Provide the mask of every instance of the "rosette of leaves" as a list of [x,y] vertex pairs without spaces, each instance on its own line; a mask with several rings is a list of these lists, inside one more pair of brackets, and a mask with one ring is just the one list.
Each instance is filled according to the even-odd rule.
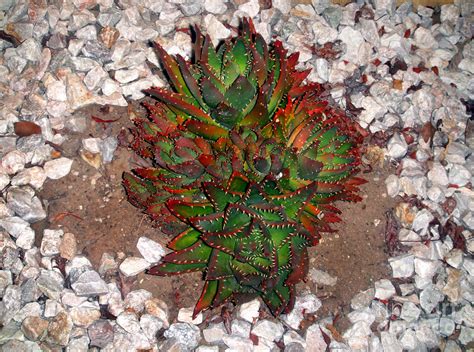
[[174,251],[165,256],[161,263],[148,270],[151,275],[173,275],[196,271],[202,271],[205,284],[194,313],[223,304],[239,293],[259,294],[275,316],[293,308],[296,284],[306,276],[308,268],[308,248],[318,243],[321,233],[331,231],[330,224],[339,221],[339,211],[333,204],[335,200],[358,201],[358,186],[365,181],[354,176],[360,161],[358,146],[362,140],[354,125],[343,112],[332,107],[320,99],[321,87],[317,85],[301,85],[308,72],[295,71],[297,55],[287,55],[278,42],[268,47],[249,22],[245,22],[240,36],[223,43],[217,50],[198,32],[194,62],[170,57],[158,46],[158,51],[175,92],[155,88],[149,91],[159,102],[148,105],[149,119],[138,120],[132,147],[143,157],[152,160],[152,167],[135,169],[133,174],[126,174],[124,181],[130,201],[157,219],[167,218],[167,224],[179,224],[181,230],[167,246]]

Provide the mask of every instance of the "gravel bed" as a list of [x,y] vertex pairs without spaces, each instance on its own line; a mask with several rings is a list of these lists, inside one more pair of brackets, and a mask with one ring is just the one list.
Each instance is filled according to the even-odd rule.
[[[394,0],[359,1],[343,7],[333,5],[327,0],[166,0],[76,0],[44,1],[6,0],[0,1],[0,190],[0,343],[2,351],[96,351],[279,351],[427,351],[434,348],[452,352],[474,348],[474,236],[474,193],[472,189],[474,168],[474,122],[472,118],[474,82],[474,43],[472,39],[472,4],[463,0],[434,9],[404,4],[397,8]],[[399,200],[394,213],[387,214],[386,239],[392,276],[375,282],[374,286],[351,299],[350,328],[340,333],[333,328],[333,317],[319,317],[308,324],[308,316],[316,314],[322,303],[314,294],[301,292],[293,311],[280,319],[260,316],[261,301],[254,300],[236,308],[231,321],[217,316],[192,318],[192,309],[182,308],[176,320],[170,322],[167,303],[145,290],[133,290],[123,297],[117,282],[105,273],[117,270],[122,277],[133,277],[160,260],[165,251],[159,244],[143,236],[137,244],[142,257],[124,258],[119,262],[105,255],[97,272],[86,257],[78,253],[75,235],[51,228],[38,235],[30,225],[47,217],[47,208],[37,194],[47,179],[56,180],[69,174],[73,161],[57,152],[84,124],[71,116],[74,111],[89,104],[126,106],[129,101],[143,98],[142,89],[167,85],[159,74],[159,62],[149,42],[159,41],[169,53],[190,57],[192,40],[186,30],[190,24],[199,24],[215,44],[233,34],[232,27],[244,16],[253,18],[256,28],[267,41],[278,36],[290,51],[300,51],[300,67],[313,69],[309,79],[330,86],[329,99],[353,112],[362,128],[374,134],[365,158],[397,164],[396,172],[385,179],[386,189],[379,191]],[[83,149],[100,156],[100,163],[110,163],[118,143],[116,137],[83,139]],[[336,279],[323,272],[317,272],[317,283],[330,285]]]

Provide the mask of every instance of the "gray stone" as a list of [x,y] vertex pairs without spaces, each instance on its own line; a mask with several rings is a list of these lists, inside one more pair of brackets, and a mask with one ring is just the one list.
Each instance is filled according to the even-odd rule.
[[56,180],[61,178],[65,176],[70,172],[73,161],[74,160],[63,157],[59,157],[61,158],[56,159],[46,162],[44,166],[44,170],[48,178]]
[[7,206],[19,216],[23,219],[31,223],[33,223],[46,218],[46,213],[43,208],[41,202],[38,197],[34,196],[35,192],[29,187],[12,187],[8,190],[7,197]]
[[26,154],[20,151],[15,150],[8,153],[2,157],[1,164],[3,167],[3,171],[10,175],[14,174],[24,169],[26,162]]
[[437,260],[432,260],[419,258],[415,258],[414,261],[415,272],[422,278],[426,278],[429,279],[433,277],[440,267],[441,266],[441,262]]
[[149,262],[142,258],[134,257],[128,257],[120,264],[119,269],[121,273],[128,277],[133,276],[135,276],[142,272],[150,266]]
[[152,264],[158,263],[165,254],[164,248],[158,243],[144,236],[139,238],[137,244],[137,248],[145,260]]
[[193,316],[194,307],[190,307],[188,308],[180,308],[178,314],[177,320],[180,322],[189,323],[189,324],[198,325],[202,323],[203,319],[203,317],[202,312],[199,312],[197,316],[194,319]]
[[43,169],[39,166],[36,166],[25,169],[12,178],[12,185],[15,186],[31,185],[33,187],[38,190],[42,187],[46,179],[46,175]]
[[427,175],[429,180],[431,181],[433,185],[443,186],[447,186],[449,184],[449,180],[445,169],[439,162],[434,162],[430,170]]
[[116,137],[110,136],[105,138],[104,138],[102,142],[101,147],[102,160],[104,164],[110,163],[113,159],[115,150],[118,146],[118,141]]
[[46,334],[49,323],[48,321],[38,316],[31,316],[25,318],[22,323],[21,327],[22,331],[28,339],[35,341],[36,340],[41,340]]
[[421,292],[420,297],[420,303],[421,307],[425,310],[426,313],[430,314],[437,305],[444,300],[444,296],[442,292],[436,287],[431,284],[430,284]]
[[155,343],[156,341],[156,336],[158,331],[162,328],[163,328],[163,322],[158,318],[154,316],[147,314],[145,314],[140,317],[140,325],[141,329],[150,342]]
[[321,301],[313,294],[309,293],[302,296],[299,296],[296,298],[294,307],[291,312],[283,316],[283,320],[290,326],[294,329],[298,330],[303,319],[305,314],[315,313],[322,305]]
[[95,302],[86,302],[78,306],[72,307],[69,313],[72,320],[75,326],[83,327],[86,328],[101,317],[101,313],[99,309],[99,305]]
[[42,308],[38,302],[31,302],[27,303],[17,311],[13,317],[14,320],[20,323],[27,317],[30,316],[40,316],[42,313]]
[[136,314],[131,312],[123,312],[118,316],[116,321],[119,326],[121,327],[126,331],[131,334],[136,334],[140,332],[141,328]]
[[41,247],[40,251],[43,256],[51,256],[59,254],[59,248],[61,243],[61,239],[63,235],[63,230],[55,230],[45,229],[43,233],[43,239],[42,237]]
[[390,280],[384,279],[375,282],[375,297],[382,300],[386,300],[389,299],[396,294],[395,288],[394,287]]
[[253,323],[258,317],[261,303],[258,299],[254,299],[250,301],[240,305],[238,315],[243,319],[251,323]]
[[170,326],[164,333],[165,338],[170,339],[175,339],[184,345],[186,351],[190,351],[198,346],[201,336],[199,328],[194,325],[186,323],[175,323]]
[[313,282],[319,285],[332,286],[336,285],[337,281],[337,277],[333,277],[328,273],[324,271],[316,269],[317,268],[312,268],[310,271],[310,277]]
[[259,320],[254,326],[252,330],[252,334],[265,339],[269,341],[276,341],[280,340],[283,335],[284,331],[283,325],[279,322],[275,322],[268,320]]
[[74,278],[73,279],[71,274],[71,286],[75,293],[79,296],[95,296],[105,294],[109,292],[107,285],[103,279],[99,275],[96,271],[87,269]]
[[29,61],[36,62],[40,60],[41,56],[41,44],[32,38],[30,38],[26,40],[17,48],[17,54],[21,57]]
[[114,334],[113,328],[109,321],[103,320],[97,320],[89,326],[87,331],[90,341],[90,345],[94,347],[103,348],[110,344],[113,340]]
[[219,323],[215,323],[211,324],[206,328],[202,330],[203,335],[206,342],[213,344],[218,344],[223,342],[223,338],[227,335],[226,330],[223,323],[221,322]]
[[152,298],[152,294],[148,291],[143,289],[138,289],[140,290],[135,290],[128,293],[124,301],[125,308],[129,308],[136,312],[136,313],[140,313],[143,310],[145,306],[145,302]]
[[121,70],[115,71],[114,77],[116,81],[117,81],[124,84],[127,83],[137,80],[139,78],[140,72],[138,69],[123,69],[125,70]]
[[42,269],[39,276],[37,280],[37,285],[40,291],[44,293],[48,297],[54,300],[58,300],[60,296],[61,291],[63,290],[64,284],[64,280],[61,274],[55,271],[51,270],[46,270]]
[[395,335],[389,332],[383,331],[380,333],[381,337],[381,342],[383,347],[383,351],[386,352],[402,352],[402,347],[400,343],[397,339]]
[[98,66],[93,68],[88,72],[84,78],[84,82],[85,86],[91,91],[94,91],[100,88],[105,80],[105,79],[109,77],[108,73],[102,68],[102,67]]
[[403,157],[406,155],[408,146],[404,138],[400,134],[396,133],[395,133],[389,141],[387,147],[388,151],[388,155],[393,158],[398,159]]
[[214,14],[222,14],[227,10],[227,6],[226,6],[224,1],[222,0],[205,0],[204,3],[204,7],[207,12]]
[[62,311],[57,314],[50,322],[48,328],[48,332],[47,341],[61,346],[67,346],[73,325],[72,320],[66,312]]

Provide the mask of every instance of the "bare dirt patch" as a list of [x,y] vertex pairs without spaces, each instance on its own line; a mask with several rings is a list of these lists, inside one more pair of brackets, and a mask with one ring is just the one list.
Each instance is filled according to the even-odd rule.
[[[75,159],[70,175],[59,180],[46,183],[40,195],[47,203],[49,218],[35,226],[40,233],[43,228],[61,228],[76,235],[79,251],[88,257],[97,270],[103,252],[140,256],[135,246],[139,237],[146,236],[165,246],[169,238],[153,227],[149,219],[127,201],[122,184],[122,173],[136,166],[136,155],[125,147],[118,147],[113,162],[97,169],[85,162],[79,155],[82,138],[110,135],[116,136],[121,130],[132,127],[126,108],[114,108],[107,111],[95,105],[77,112],[75,116],[83,116],[89,124],[84,133],[72,133],[62,147],[62,154]],[[363,202],[354,204],[341,204],[343,222],[337,225],[338,232],[326,235],[320,245],[310,250],[311,266],[325,271],[338,278],[336,286],[317,287],[310,281],[300,284],[300,290],[309,289],[323,299],[323,307],[317,314],[322,316],[339,311],[342,317],[336,327],[343,329],[347,322],[343,317],[349,310],[350,299],[358,292],[372,286],[372,282],[389,275],[383,239],[384,212],[393,206],[393,201],[383,195],[385,191],[384,180],[389,170],[380,169],[364,176],[369,182],[362,187]],[[199,297],[202,284],[199,273],[168,278],[140,275],[133,288],[143,288],[169,303],[172,320],[179,308],[192,306]],[[121,119],[112,123],[97,123],[91,119],[92,114],[110,120]]]

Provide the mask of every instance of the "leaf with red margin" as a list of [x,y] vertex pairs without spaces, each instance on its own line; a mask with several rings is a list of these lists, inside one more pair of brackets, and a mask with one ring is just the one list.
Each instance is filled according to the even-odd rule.
[[169,248],[176,251],[185,249],[193,245],[198,241],[201,234],[200,232],[192,228],[188,228],[188,229],[182,232],[170,241],[167,246]]
[[197,242],[190,246],[182,250],[170,253],[161,259],[163,263],[186,264],[207,264],[212,253],[213,249],[201,241],[197,241]]
[[191,97],[192,93],[190,92],[182,75],[179,66],[175,60],[175,59],[170,56],[163,48],[158,42],[154,42],[154,46],[156,50],[158,55],[164,66],[166,71],[172,82],[174,87],[177,92]]
[[214,280],[212,281],[205,281],[204,287],[202,291],[201,295],[194,309],[193,314],[193,319],[197,318],[196,317],[201,311],[209,309],[211,306],[218,289],[219,281]]
[[161,88],[153,88],[145,90],[145,92],[166,103],[183,112],[204,122],[206,122],[212,125],[216,125],[215,121],[205,112],[191,103],[187,101],[188,99],[184,96],[166,90]]
[[202,137],[212,140],[217,140],[220,138],[228,136],[228,132],[226,129],[219,127],[215,125],[211,125],[200,121],[194,120],[188,120],[183,124],[188,130]]
[[167,263],[161,263],[154,266],[147,270],[146,273],[150,275],[161,276],[172,276],[187,273],[198,271],[201,271],[205,269],[207,265],[206,263],[183,264]]

